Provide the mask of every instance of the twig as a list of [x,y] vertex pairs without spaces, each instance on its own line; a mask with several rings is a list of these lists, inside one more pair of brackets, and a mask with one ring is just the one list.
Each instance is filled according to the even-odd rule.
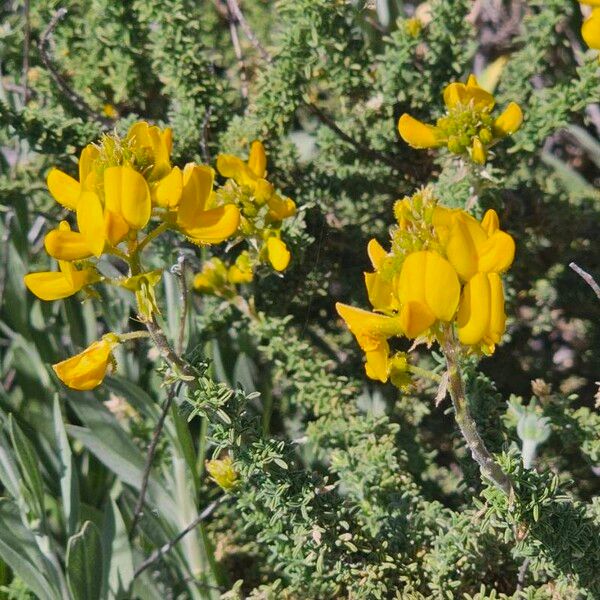
[[180,288],[180,311],[181,309],[176,351],[179,356],[182,356],[184,348],[185,331],[187,319],[188,305],[189,304],[185,269],[186,269],[185,256],[180,255],[177,264],[171,270],[177,277]]
[[226,496],[222,496],[221,498],[210,503],[194,520],[173,539],[154,552],[144,561],[138,566],[133,575],[133,579],[136,579],[143,572],[168,552],[187,534],[191,531],[201,522],[210,516],[220,503],[221,504],[226,498]]
[[228,15],[230,35],[237,60],[240,74],[241,88],[241,93],[244,104],[247,104],[248,98],[248,81],[245,64],[239,39],[237,27],[239,23],[239,20],[232,9],[233,0],[227,0]]
[[94,111],[79,94],[69,87],[69,86],[52,62],[47,48],[50,37],[60,21],[68,12],[66,8],[62,7],[56,11],[42,35],[39,44],[39,50],[42,61],[55,83],[62,92],[78,110],[87,114],[89,117],[107,127],[111,125],[112,121],[101,116]]
[[212,113],[212,105],[209,105],[205,112],[202,125],[202,134],[200,142],[201,151],[203,159],[206,164],[211,164],[211,158],[208,143],[208,137],[210,125],[210,120]]
[[592,275],[581,268],[575,263],[569,263],[569,267],[579,275],[592,289],[598,298],[600,299],[600,285],[597,283]]
[[313,103],[307,103],[307,105],[317,117],[339,137],[354,147],[362,153],[364,157],[371,158],[380,161],[397,170],[401,170],[402,165],[393,158],[372,148],[363,142],[356,140],[345,132],[336,124],[334,120]]
[[266,49],[262,45],[254,33],[242,12],[238,4],[237,0],[226,0],[229,13],[233,15],[241,27],[249,41],[260,54],[263,60],[270,62],[272,61],[272,57]]
[[448,387],[455,411],[455,418],[473,458],[479,465],[482,474],[493,482],[511,501],[515,495],[511,480],[494,459],[487,449],[483,440],[479,434],[476,424],[470,413],[461,372],[458,362],[456,345],[451,330],[446,330],[446,340],[443,346],[443,350],[446,360],[448,372]]
[[24,30],[23,49],[22,72],[22,80],[24,103],[27,104],[29,97],[28,80],[29,64],[30,42],[30,0],[24,0]]
[[518,593],[523,589],[525,578],[530,562],[530,558],[525,558],[518,571],[518,575],[516,591]]
[[170,386],[167,392],[167,397],[165,401],[158,421],[155,427],[153,434],[147,453],[139,495],[134,511],[132,522],[129,533],[129,540],[132,540],[137,526],[142,513],[151,469],[160,436],[162,432],[166,418],[172,404],[175,395],[174,390],[174,386]]

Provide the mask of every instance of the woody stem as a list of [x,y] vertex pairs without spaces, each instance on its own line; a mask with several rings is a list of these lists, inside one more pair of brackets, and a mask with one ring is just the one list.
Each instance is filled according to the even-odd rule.
[[482,475],[489,479],[511,499],[515,496],[511,480],[494,459],[486,447],[484,442],[479,433],[475,422],[469,411],[468,401],[466,397],[464,382],[458,361],[458,351],[452,332],[448,332],[442,349],[445,356],[449,377],[448,386],[455,412],[455,419],[474,460],[478,463]]

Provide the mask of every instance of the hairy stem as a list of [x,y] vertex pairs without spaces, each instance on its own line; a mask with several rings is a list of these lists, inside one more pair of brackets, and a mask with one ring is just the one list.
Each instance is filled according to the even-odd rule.
[[449,379],[448,387],[455,411],[455,419],[470,451],[473,458],[479,465],[482,475],[489,479],[511,499],[515,496],[511,480],[496,462],[486,447],[484,442],[478,432],[476,423],[470,413],[463,380],[458,360],[458,351],[453,336],[448,332],[443,348],[447,366]]

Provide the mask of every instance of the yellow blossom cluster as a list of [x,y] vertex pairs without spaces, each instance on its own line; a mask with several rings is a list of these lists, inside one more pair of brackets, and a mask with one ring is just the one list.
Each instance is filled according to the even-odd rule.
[[[154,290],[161,278],[161,270],[146,271],[142,266],[141,253],[156,237],[169,230],[178,233],[197,245],[217,244],[232,238],[248,238],[256,247],[256,239],[260,237],[261,244],[256,253],[280,272],[290,261],[290,254],[280,236],[281,220],[295,213],[295,205],[291,200],[280,197],[266,178],[266,156],[261,142],[254,142],[248,163],[227,155],[218,156],[219,172],[228,179],[224,186],[215,188],[215,171],[208,165],[189,163],[182,168],[171,164],[172,134],[170,128],[162,129],[142,121],[135,123],[123,138],[114,133],[103,135],[99,142],[85,147],[78,158],[78,180],[54,167],[47,176],[48,188],[55,201],[73,213],[74,230],[66,219],[46,235],[44,242],[47,253],[58,262],[59,270],[30,273],[23,278],[28,289],[40,299],[50,301],[69,297],[99,282],[120,286],[135,293],[140,318],[150,321],[158,310]],[[109,333],[81,353],[53,366],[56,374],[66,385],[79,390],[88,390],[98,386],[113,363],[112,352],[116,345],[137,335]],[[251,281],[253,262],[249,252],[243,251],[226,271],[225,280],[232,285]],[[115,279],[104,278],[97,268],[97,259],[106,253],[126,262],[128,275]]]
[[370,378],[384,382],[406,369],[404,354],[391,354],[389,340],[394,337],[421,338],[442,343],[450,328],[455,326],[459,342],[470,350],[490,354],[501,339],[505,329],[504,293],[501,275],[512,265],[516,246],[512,237],[500,229],[498,215],[494,210],[488,210],[480,222],[463,210],[446,208],[439,204],[426,189],[396,203],[394,210],[397,222],[392,232],[391,249],[388,253],[374,238],[369,242],[367,251],[374,270],[364,275],[369,300],[374,310],[368,311],[339,303],[335,306],[366,355],[366,373]]
[[405,113],[399,118],[398,129],[401,136],[413,148],[432,148],[445,146],[452,154],[469,156],[473,162],[484,165],[488,156],[488,149],[500,140],[518,130],[523,120],[523,114],[518,104],[511,102],[501,114],[494,118],[492,112],[495,106],[494,96],[479,86],[475,75],[470,75],[466,84],[455,82],[449,84],[444,90],[443,97],[447,113],[438,119],[435,125],[426,124]]
[[195,289],[201,293],[208,293],[230,298],[235,293],[236,285],[252,281],[255,268],[261,264],[269,264],[277,271],[284,271],[289,264],[291,255],[285,243],[281,238],[281,225],[284,220],[295,215],[296,206],[293,200],[279,195],[272,184],[267,179],[267,159],[264,145],[259,141],[254,141],[251,146],[247,162],[230,154],[222,154],[217,157],[217,171],[228,180],[217,192],[218,197],[225,203],[233,203],[240,209],[240,232],[256,251],[252,253],[244,250],[229,267],[219,258],[215,257],[205,263],[201,272],[196,275],[194,282]]

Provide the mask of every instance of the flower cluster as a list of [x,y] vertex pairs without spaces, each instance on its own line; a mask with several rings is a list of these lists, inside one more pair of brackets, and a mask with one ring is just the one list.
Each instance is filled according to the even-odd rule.
[[421,338],[442,343],[455,325],[459,342],[470,350],[491,354],[505,331],[504,293],[501,276],[510,266],[514,258],[515,245],[512,237],[500,229],[498,216],[494,210],[488,210],[480,222],[463,210],[440,206],[429,190],[425,189],[396,203],[394,210],[397,222],[392,232],[391,249],[389,253],[374,239],[368,243],[368,252],[374,271],[365,274],[365,283],[373,312],[339,303],[335,306],[366,355],[366,372],[369,377],[384,382],[406,369],[404,354],[391,354],[389,340],[394,337]]
[[472,161],[478,164],[485,164],[488,154],[488,149],[500,140],[518,130],[523,120],[523,115],[519,105],[512,101],[501,114],[495,118],[491,115],[495,105],[494,96],[480,87],[474,75],[470,75],[466,84],[455,82],[449,84],[445,89],[443,95],[447,113],[438,119],[435,125],[426,124],[405,113],[399,118],[398,129],[401,137],[414,148],[432,148],[444,146],[452,153],[458,155],[468,155]]
[[584,21],[581,31],[582,36],[589,47],[595,50],[600,50],[600,0],[580,0],[581,4],[590,5],[592,9],[591,13]]
[[233,155],[222,154],[217,157],[217,168],[220,174],[228,180],[218,191],[217,195],[223,202],[235,204],[240,210],[240,230],[247,241],[252,252],[246,250],[241,252],[229,267],[218,256],[205,263],[201,272],[195,277],[194,286],[197,291],[231,298],[236,292],[236,285],[252,281],[255,269],[261,264],[269,264],[277,271],[285,271],[290,261],[291,255],[285,243],[281,238],[281,227],[284,220],[295,215],[296,206],[293,200],[279,195],[272,184],[266,178],[267,157],[263,144],[259,141],[254,141],[251,146],[247,162]]
[[[86,146],[80,154],[78,180],[55,168],[47,176],[48,189],[57,202],[74,213],[75,230],[66,219],[45,236],[46,252],[58,262],[59,270],[30,273],[23,280],[31,292],[41,299],[49,301],[69,297],[82,290],[90,292],[90,286],[101,282],[122,287],[135,294],[140,318],[149,322],[157,311],[154,289],[161,278],[161,270],[148,271],[142,266],[141,253],[158,235],[170,230],[199,245],[217,244],[231,238],[248,238],[254,245],[257,237],[261,239],[258,256],[264,255],[277,271],[285,270],[291,256],[280,236],[281,221],[295,212],[295,203],[277,195],[272,185],[265,180],[266,156],[261,142],[254,142],[248,164],[227,155],[218,157],[219,170],[224,176],[234,178],[215,190],[215,171],[209,166],[189,162],[182,168],[171,165],[172,134],[169,128],[162,130],[145,122],[133,124],[124,138],[114,134],[105,134],[98,143]],[[135,334],[110,334],[93,344],[82,353],[54,366],[55,372],[64,383],[75,389],[91,389],[99,384],[112,363],[112,351],[115,345]],[[252,263],[249,252],[242,252],[227,272],[226,278],[232,285],[252,280]],[[109,254],[125,262],[128,268],[128,275],[115,279],[104,278],[96,262],[104,254]]]

